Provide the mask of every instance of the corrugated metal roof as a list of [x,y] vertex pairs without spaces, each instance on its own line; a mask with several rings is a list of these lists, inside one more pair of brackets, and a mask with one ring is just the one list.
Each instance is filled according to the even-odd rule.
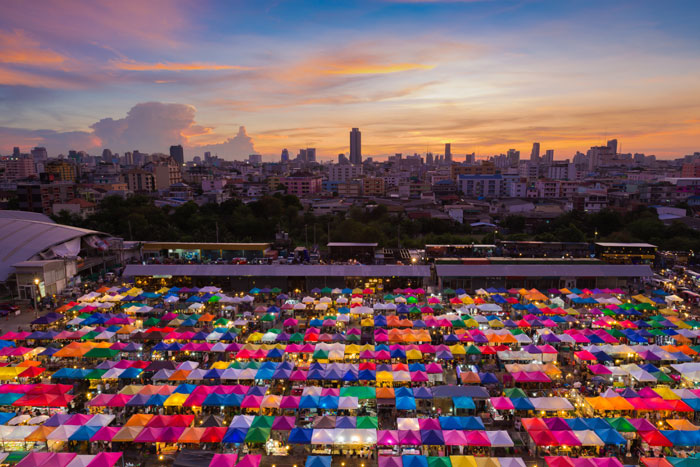
[[48,216],[42,213],[27,211],[5,210],[0,210],[0,218],[6,218],[17,219],[30,220],[51,223],[55,222]]
[[100,233],[94,231],[70,226],[32,220],[24,218],[0,217],[0,281],[5,281],[12,272],[12,265],[29,259],[52,246],[86,235]]
[[410,266],[394,265],[154,265],[126,265],[124,276],[128,277],[158,275],[183,276],[250,276],[273,277],[321,277],[325,276],[338,277],[387,277],[391,276],[410,277],[430,277],[430,267],[423,265]]
[[649,277],[654,274],[648,265],[568,264],[539,265],[535,264],[507,264],[505,265],[435,265],[437,274],[441,277]]

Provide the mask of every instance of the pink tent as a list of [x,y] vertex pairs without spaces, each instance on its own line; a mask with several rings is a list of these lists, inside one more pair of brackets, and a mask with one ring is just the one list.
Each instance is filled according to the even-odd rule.
[[243,457],[236,465],[236,467],[259,467],[261,460],[262,455],[256,455],[248,454]]
[[112,467],[118,462],[122,455],[122,452],[99,452],[95,457],[88,465],[87,467]]
[[506,397],[492,397],[491,400],[492,406],[497,410],[513,410],[514,406],[510,399]]
[[575,434],[571,431],[554,431],[550,432],[554,435],[554,437],[561,446],[580,446],[582,443]]
[[399,445],[413,445],[417,446],[422,445],[422,440],[419,431],[405,430],[399,430]]
[[208,467],[235,467],[238,455],[235,453],[233,454],[215,454],[210,463]]
[[122,427],[118,426],[107,426],[99,429],[93,436],[90,440],[91,442],[100,441],[110,442],[116,434]]
[[17,464],[17,467],[36,467],[41,465],[43,467],[65,467],[76,457],[76,453],[60,453],[38,452],[31,452]]
[[466,441],[467,439],[466,445],[473,446],[486,446],[490,447],[491,443],[488,437],[484,431],[469,431],[466,435]]
[[380,456],[378,459],[378,467],[402,467],[403,463],[402,462],[402,458],[399,456]]
[[399,444],[399,436],[397,430],[377,430],[377,444],[381,446],[391,446]]
[[467,445],[468,443],[465,431],[459,430],[443,430],[443,434],[445,445],[452,446],[460,446]]

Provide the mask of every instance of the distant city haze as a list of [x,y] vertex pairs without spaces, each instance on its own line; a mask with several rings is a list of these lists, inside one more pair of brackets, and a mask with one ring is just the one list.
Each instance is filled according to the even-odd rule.
[[[572,159],[576,153],[618,139],[617,153],[642,153],[668,160],[696,152],[700,139],[700,37],[697,33],[700,5],[690,1],[563,2],[473,1],[360,1],[350,5],[333,2],[183,2],[155,1],[81,2],[70,0],[0,2],[0,156],[44,146],[51,157],[74,150],[100,155],[105,147],[118,154],[133,151],[168,154],[171,146],[182,146],[185,160],[208,153],[230,160],[261,154],[263,161],[278,161],[284,147],[294,156],[302,149],[313,148],[316,161],[337,160],[339,153],[351,158],[382,160],[395,154],[445,154],[459,163],[469,153],[480,159],[514,150],[531,160]],[[347,133],[358,127],[362,133],[354,153]]]

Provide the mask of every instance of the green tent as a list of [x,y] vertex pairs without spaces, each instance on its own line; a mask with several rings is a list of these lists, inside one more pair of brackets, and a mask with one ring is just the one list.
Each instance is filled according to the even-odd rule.
[[261,319],[261,321],[267,322],[271,322],[275,321],[276,318],[274,314],[265,314]]
[[244,442],[247,443],[265,443],[269,439],[271,430],[268,428],[250,428],[247,433]]
[[361,339],[360,335],[352,334],[351,335],[347,335],[345,340],[348,341],[360,341]]
[[290,336],[290,342],[303,342],[304,338],[303,334],[299,333],[295,333]]
[[318,349],[314,351],[312,359],[328,359],[329,357],[329,352],[325,350],[321,349]]
[[94,339],[99,333],[95,331],[90,331],[79,338],[83,341],[86,341]]
[[511,398],[526,398],[527,396],[522,389],[515,387],[517,388],[506,388],[504,392],[506,397]]
[[117,355],[119,351],[115,349],[105,348],[93,348],[86,353],[83,357],[90,358],[111,358]]
[[258,428],[271,429],[275,419],[275,416],[255,416],[250,428]]
[[332,290],[332,289],[328,287],[325,287],[321,289],[321,293],[324,294],[331,294]]
[[390,301],[395,299],[394,295],[391,294],[387,294],[382,298],[386,301]]
[[12,464],[18,463],[19,462],[25,457],[29,454],[29,451],[11,451],[8,456],[4,459],[3,463]]
[[663,383],[668,383],[672,382],[672,380],[668,375],[663,372],[654,372],[649,374],[657,378],[658,382]]
[[466,327],[466,323],[462,320],[460,319],[455,320],[451,321],[453,329],[454,328],[464,328]]
[[229,319],[225,318],[222,317],[215,321],[214,324],[216,326],[226,326],[230,321]]
[[160,319],[159,319],[155,317],[152,317],[150,318],[143,323],[144,327],[149,327],[158,326],[160,323]]
[[278,294],[282,292],[280,288],[276,287],[275,287],[271,289],[271,293],[276,294]]
[[409,313],[416,313],[420,314],[421,312],[420,308],[416,306],[414,306],[409,309]]
[[85,379],[92,380],[102,379],[102,376],[108,371],[105,369],[95,369],[88,373],[85,377]]
[[221,298],[221,297],[217,295],[213,295],[213,296],[209,298],[208,303],[215,303],[222,299]]
[[454,290],[450,288],[446,288],[444,289],[443,290],[443,294],[448,296],[450,295],[454,295],[456,294]]
[[617,417],[615,418],[606,418],[609,424],[616,430],[620,432],[636,432],[637,430],[626,418],[622,417]]
[[356,397],[361,400],[364,399],[376,399],[376,391],[374,387],[364,386],[350,386],[348,387],[342,387],[339,392],[340,397]]
[[469,345],[466,349],[466,354],[469,355],[481,355],[482,353],[477,347],[473,345]]
[[450,457],[427,456],[428,467],[452,467]]
[[358,416],[356,426],[357,429],[378,429],[378,418],[375,416]]

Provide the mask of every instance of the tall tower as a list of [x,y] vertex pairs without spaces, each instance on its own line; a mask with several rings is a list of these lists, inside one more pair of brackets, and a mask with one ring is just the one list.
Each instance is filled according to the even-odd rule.
[[451,143],[445,143],[445,148],[444,152],[445,162],[450,163],[452,162]]
[[361,139],[361,133],[358,128],[352,128],[350,135],[350,152],[349,159],[351,164],[356,165],[362,165]]
[[540,150],[540,143],[536,142],[534,143],[533,144],[530,159],[531,162],[539,162]]
[[182,145],[174,145],[170,147],[170,156],[176,161],[179,166],[182,166],[184,163],[184,151]]

